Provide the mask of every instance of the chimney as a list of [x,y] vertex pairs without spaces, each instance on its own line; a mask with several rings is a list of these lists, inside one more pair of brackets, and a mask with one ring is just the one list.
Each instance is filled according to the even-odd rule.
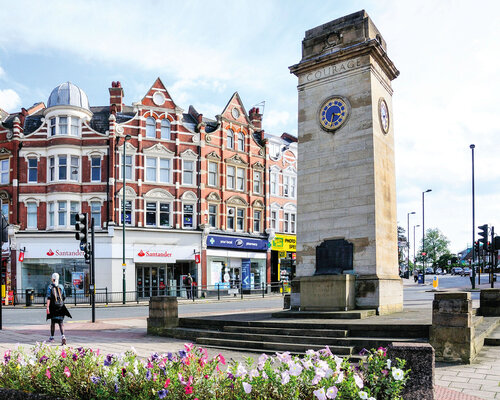
[[120,82],[119,81],[115,82],[113,81],[111,86],[113,87],[109,88],[110,98],[110,106],[115,106],[116,112],[122,112],[123,106],[123,102],[124,92]]
[[250,121],[254,126],[256,130],[258,130],[262,129],[262,113],[261,115],[259,111],[260,111],[258,107],[252,107],[254,108],[250,109],[249,114]]

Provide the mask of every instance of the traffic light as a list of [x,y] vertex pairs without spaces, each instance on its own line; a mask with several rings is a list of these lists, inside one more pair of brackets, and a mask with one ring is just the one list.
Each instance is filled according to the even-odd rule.
[[85,214],[78,214],[74,217],[77,222],[75,224],[76,235],[75,233],[75,239],[80,241],[80,250],[85,251],[86,246],[88,239],[88,226],[87,215]]
[[476,255],[479,255],[480,251],[480,245],[479,241],[476,241],[474,244],[474,251]]
[[479,239],[479,242],[483,244],[483,249],[487,249],[488,247],[488,225],[486,224],[478,227],[479,229],[480,230],[478,235],[482,238]]

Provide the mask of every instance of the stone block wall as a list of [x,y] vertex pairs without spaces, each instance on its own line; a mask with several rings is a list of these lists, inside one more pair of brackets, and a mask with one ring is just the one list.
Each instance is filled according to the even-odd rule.
[[490,289],[482,289],[480,293],[480,306],[479,311],[480,315],[490,317],[495,317],[500,316],[500,289],[494,288]]
[[147,333],[150,334],[156,335],[160,333],[162,329],[167,328],[178,327],[178,305],[177,298],[173,296],[156,296],[150,298],[149,307],[149,317],[147,320]]

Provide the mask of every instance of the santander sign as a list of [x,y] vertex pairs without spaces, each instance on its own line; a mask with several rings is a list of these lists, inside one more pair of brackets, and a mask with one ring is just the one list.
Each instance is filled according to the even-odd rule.
[[62,250],[56,249],[54,252],[52,249],[48,249],[50,250],[45,254],[50,257],[59,257],[78,256],[83,256],[85,252],[78,250],[74,251],[70,250]]
[[172,257],[172,253],[167,251],[148,251],[144,252],[142,249],[136,254],[140,257],[146,257],[144,256],[151,257],[155,257],[170,258]]

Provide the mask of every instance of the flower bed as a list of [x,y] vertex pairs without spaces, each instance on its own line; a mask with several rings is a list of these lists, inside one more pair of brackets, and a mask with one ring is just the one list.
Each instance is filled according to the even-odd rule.
[[38,344],[28,351],[19,348],[5,353],[4,360],[0,365],[0,387],[68,399],[190,399],[194,400],[217,399],[342,399],[391,400],[402,399],[401,393],[410,372],[404,370],[405,361],[397,359],[392,364],[383,348],[365,353],[367,360],[354,367],[347,360],[333,356],[328,347],[318,352],[309,350],[304,357],[292,356],[288,353],[278,353],[274,356],[261,355],[256,362],[249,357],[244,364],[230,361],[227,365],[222,354],[210,359],[205,349],[186,344],[185,349],[173,354],[154,354],[146,360],[141,360],[132,349],[120,355],[106,354],[86,348],[53,347],[42,344]]

